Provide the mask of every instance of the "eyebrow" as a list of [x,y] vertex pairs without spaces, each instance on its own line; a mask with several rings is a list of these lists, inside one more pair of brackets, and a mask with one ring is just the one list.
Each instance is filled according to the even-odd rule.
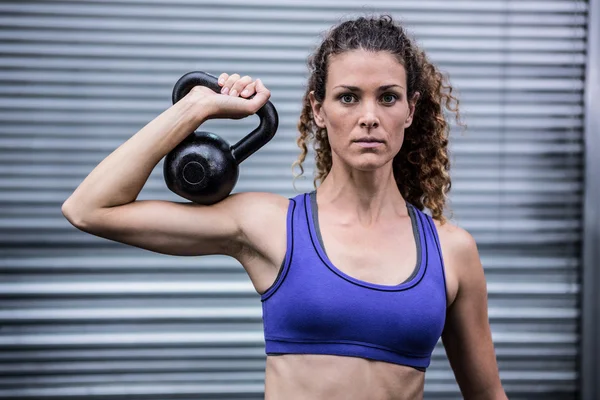
[[[351,91],[361,92],[361,89],[355,86],[339,85],[335,87],[332,89],[339,88],[344,88]],[[393,87],[398,87],[404,89],[402,86],[394,84],[390,84],[392,85],[387,85],[381,86],[380,85],[379,90],[384,91],[382,90],[387,90]]]

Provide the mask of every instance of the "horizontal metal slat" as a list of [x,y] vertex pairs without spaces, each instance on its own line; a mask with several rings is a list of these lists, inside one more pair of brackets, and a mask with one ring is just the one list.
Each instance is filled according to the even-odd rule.
[[[218,320],[228,321],[247,320],[258,322],[262,321],[262,311],[259,305],[252,307],[237,308],[231,307],[218,307],[204,308],[200,307],[188,308],[121,308],[111,309],[107,308],[99,309],[34,309],[0,310],[0,322],[7,324],[34,323],[38,324],[43,323],[117,322],[146,321],[160,322],[179,321],[190,321],[199,322],[205,320],[213,321]],[[539,320],[546,320],[560,323],[566,320],[575,320],[579,315],[579,311],[567,308],[562,310],[538,307],[524,307],[517,310],[502,308],[489,308],[489,319],[500,319],[504,321]]]
[[[169,23],[169,19],[113,18],[93,18],[81,17],[74,19],[37,16],[15,17],[0,17],[0,24],[6,28],[36,29],[95,30],[113,30],[122,32],[131,31],[166,32],[184,32],[198,34],[251,35],[264,34],[289,35],[308,35],[312,37],[315,44],[318,38],[317,34],[328,28],[330,24],[312,21],[297,23],[276,20],[270,21],[249,21],[243,24],[224,24],[220,21],[206,20],[199,24],[197,19],[191,18],[180,20],[175,24]],[[411,33],[422,39],[430,37],[474,37],[537,38],[585,38],[585,26],[571,26],[549,25],[541,29],[533,26],[489,25],[457,25],[435,24],[433,25],[419,25],[411,26]]]
[[[517,219],[509,217],[505,217],[500,221],[487,221],[479,219],[468,219],[463,217],[460,222],[474,231],[484,230],[495,231],[499,233],[508,232],[513,232],[516,234],[522,232],[540,232],[556,230],[556,231],[571,230],[575,231],[581,229],[581,222],[574,219],[556,219],[552,220],[548,219],[521,218]],[[38,218],[26,219],[20,217],[16,218],[7,217],[0,219],[0,229],[14,232],[16,234],[20,231],[27,231],[31,228],[36,228],[41,235],[41,230],[71,230],[73,229],[64,218]]]
[[[167,58],[181,60],[196,61],[204,59],[214,59],[233,62],[260,61],[264,63],[282,61],[304,63],[307,55],[294,50],[273,49],[267,52],[259,52],[241,47],[224,49],[220,48],[210,49],[196,47],[192,50],[184,47],[178,48],[171,45],[146,47],[140,46],[119,46],[99,45],[93,46],[72,44],[68,46],[48,44],[42,46],[23,44],[13,45],[0,43],[0,53],[22,56],[27,55],[35,55],[43,57],[54,56],[66,57],[83,56],[93,59],[99,57],[122,57],[127,59],[146,58]],[[551,64],[563,64],[576,65],[585,63],[585,56],[581,53],[555,53],[549,52],[535,53],[527,51],[519,52],[513,51],[509,52],[499,51],[474,52],[456,50],[452,51],[438,50],[433,49],[429,54],[432,60],[439,63],[454,62],[458,59],[463,63],[468,62],[475,64],[500,64],[507,65],[528,64],[532,65]]]
[[[62,385],[74,384],[78,385],[85,384],[95,384],[113,381],[116,379],[122,382],[136,382],[141,383],[145,382],[150,385],[160,382],[209,382],[213,384],[218,383],[229,383],[233,381],[241,383],[257,383],[264,382],[265,375],[264,372],[258,372],[246,371],[242,372],[226,371],[210,372],[206,371],[198,372],[187,372],[194,369],[191,365],[181,366],[182,370],[175,372],[142,372],[138,373],[128,372],[120,372],[118,366],[115,371],[100,371],[93,373],[81,373],[84,371],[73,369],[72,374],[30,376],[26,376],[5,378],[0,378],[0,394],[3,386],[32,387],[43,384]],[[257,365],[254,369],[264,369],[264,365]],[[144,370],[140,364],[137,369]]]
[[[490,155],[494,154],[515,155],[523,155],[570,154],[574,155],[583,153],[583,143],[500,143],[493,143],[458,143],[452,146],[452,153],[456,155],[483,154]],[[0,146],[6,151],[43,149],[46,151],[50,150],[79,151],[94,151],[98,154],[109,154],[122,144],[126,137],[118,141],[114,138],[90,138],[86,140],[76,141],[70,138],[36,139],[32,140],[27,138],[10,138],[0,137]],[[289,152],[294,162],[299,152],[298,146],[290,139],[289,141],[273,141],[264,146],[255,157],[267,157],[273,153]],[[580,123],[581,119],[572,121]]]
[[[216,8],[210,3],[203,6],[201,2],[191,4],[171,3],[169,7],[164,7],[164,3],[159,3],[152,7],[130,6],[131,3],[121,4],[117,7],[98,6],[92,3],[81,5],[46,4],[38,2],[37,4],[0,4],[0,11],[16,14],[31,14],[57,16],[79,16],[83,15],[106,18],[126,16],[140,18],[148,17],[153,18],[204,18],[214,20],[241,21],[254,20],[275,20],[302,21],[327,20],[332,23],[340,17],[340,10],[333,8],[325,9],[308,5],[297,4],[298,8],[291,14],[283,9],[276,9],[281,3],[265,8],[258,8],[241,3],[238,9],[225,7]],[[575,7],[571,4],[564,3],[566,8],[549,14],[544,13],[547,8],[527,12],[534,13],[535,17],[526,13],[515,13],[510,4],[505,3],[502,10],[486,8],[479,10],[476,20],[470,13],[461,13],[456,10],[446,10],[439,12],[433,12],[428,7],[408,9],[404,3],[397,9],[393,3],[386,3],[381,10],[401,12],[404,19],[410,24],[418,25],[426,23],[442,23],[479,24],[508,23],[567,25],[585,25],[585,16],[575,14],[585,11],[585,6]]]
[[[89,113],[100,114],[104,112],[144,112],[150,109],[159,109],[165,106],[165,101],[117,100],[102,100],[96,99],[80,100],[56,98],[52,99],[34,98],[10,98],[4,99],[0,98],[0,109],[9,110],[33,110],[78,112],[85,111]],[[541,105],[531,104],[521,105],[504,104],[500,105],[469,105],[469,115],[483,114],[508,115],[534,117],[561,117],[570,116],[575,118],[583,115],[583,107],[579,105],[549,104]],[[282,112],[297,111],[300,105],[285,103],[277,104]]]
[[[36,282],[16,283],[0,283],[0,297],[21,296],[101,296],[150,295],[154,296],[177,295],[183,296],[190,295],[218,295],[222,294],[235,295],[252,295],[257,294],[249,281],[234,282],[230,281],[212,282],[149,282],[63,282],[41,283]],[[579,285],[574,283],[549,283],[542,285],[530,283],[504,282],[491,282],[487,285],[488,293],[493,294],[501,293],[506,295],[517,294],[574,294],[579,292]]]
[[196,396],[219,395],[227,395],[222,398],[231,398],[237,394],[263,394],[264,384],[247,384],[227,383],[217,384],[178,382],[177,384],[165,383],[158,385],[115,383],[99,385],[60,387],[48,387],[41,389],[34,388],[28,389],[8,389],[0,390],[0,398],[13,398],[17,396],[24,398],[47,398],[56,397],[64,399],[78,397],[101,396],[105,398],[118,398],[124,396],[155,396],[160,395],[173,396],[192,395]]
[[[36,362],[54,363],[58,367],[66,362],[81,361],[115,361],[115,367],[118,361],[131,363],[131,360],[140,360],[147,369],[156,369],[161,367],[155,363],[149,363],[148,360],[157,361],[164,360],[177,365],[176,361],[203,360],[209,360],[215,363],[214,368],[221,366],[234,358],[237,362],[263,360],[266,356],[262,347],[167,347],[134,347],[117,349],[109,348],[62,349],[7,350],[0,353],[0,360],[9,363],[17,362],[34,367]],[[574,359],[577,355],[577,350],[575,346],[550,346],[530,348],[519,345],[499,344],[496,348],[497,355],[503,359],[520,361],[537,360],[547,363],[549,359],[560,360]],[[446,360],[443,348],[438,344],[432,355],[432,361],[440,367],[439,363]],[[9,371],[6,364],[3,371]]]
[[[47,335],[43,334],[8,336],[4,335],[0,336],[0,345],[23,348],[59,348],[89,346],[97,347],[102,346],[123,347],[132,346],[161,345],[165,346],[178,345],[198,345],[207,346],[228,344],[237,345],[248,345],[259,346],[264,343],[263,331],[252,332],[248,331],[242,332],[227,332],[204,332],[198,333],[166,332],[154,333],[136,332],[131,334],[125,333],[117,333],[95,334],[87,333]],[[578,339],[578,335],[574,333],[551,333],[541,332],[535,335],[519,332],[493,332],[493,339],[498,345],[524,343],[534,346],[545,344],[575,344]]]
[[[565,0],[555,0],[542,2],[533,0],[523,1],[516,3],[499,0],[491,0],[484,3],[474,0],[462,0],[449,3],[441,0],[423,2],[416,0],[408,0],[400,4],[396,4],[383,0],[375,0],[368,4],[370,8],[381,8],[391,10],[425,10],[454,11],[471,12],[476,11],[499,12],[505,11],[542,13],[573,12],[583,12],[587,10],[587,4],[582,2],[576,2]],[[283,3],[276,0],[222,0],[218,5],[232,7],[251,7],[260,9],[277,7],[283,10],[295,11],[303,7],[318,10],[336,10],[351,8],[357,10],[365,10],[364,3],[360,0],[348,0],[342,3],[328,3],[326,7],[319,0],[299,0]],[[106,0],[105,4],[140,4],[164,7],[164,0]],[[202,5],[215,6],[214,2],[203,0],[178,0],[168,4],[172,7],[188,5],[198,6]],[[80,4],[78,0],[65,0],[64,2]]]
[[[451,193],[453,202],[465,205],[490,205],[494,206],[533,205],[541,206],[550,205],[578,204],[581,200],[581,192],[574,192],[569,189],[563,191],[530,193],[526,192],[513,192],[509,195],[502,196],[503,189],[499,187],[486,193],[475,190],[460,190],[456,188],[457,182]],[[76,186],[72,186],[68,190],[60,191],[44,191],[40,192],[35,190],[6,193],[0,193],[0,203],[24,203],[32,205],[53,203],[59,206],[68,198]],[[314,190],[311,177],[307,177],[303,180],[296,181],[296,191],[290,181],[286,180],[284,185],[280,182],[270,185],[263,182],[259,186],[243,185],[241,181],[236,188],[236,192],[249,191],[273,191],[290,198],[301,192]],[[138,200],[160,200],[183,201],[183,199],[175,197],[165,189],[157,191],[143,189]]]
[[[526,170],[514,167],[508,167],[499,172],[498,167],[503,160],[491,160],[487,165],[482,165],[480,170],[473,170],[467,167],[463,168],[459,165],[455,167],[452,173],[452,179],[465,180],[471,180],[488,179],[492,177],[512,182],[514,180],[529,181],[533,180],[564,181],[581,180],[582,174],[578,167],[570,169],[566,166],[555,166],[555,170],[533,168]],[[79,164],[67,164],[61,165],[55,164],[47,166],[41,164],[30,164],[24,159],[22,163],[0,164],[0,176],[13,180],[25,178],[36,178],[49,177],[53,178],[70,177],[82,178],[88,175],[97,164],[91,163],[83,165]],[[291,168],[281,168],[275,169],[268,165],[244,165],[243,172],[246,176],[270,178],[275,177],[292,179]],[[161,168],[156,168],[150,176],[150,179],[162,179],[162,173]]]
[[[187,271],[220,270],[218,271],[240,270],[239,262],[227,257],[176,257],[142,254],[128,255],[118,255],[112,253],[99,257],[92,257],[72,255],[68,257],[49,254],[43,257],[32,255],[28,257],[17,257],[4,255],[0,260],[0,273],[9,272],[17,272],[30,273],[34,271],[47,271],[51,273],[58,273],[63,270],[71,273],[82,272],[95,272],[116,273],[128,271],[137,271],[149,273],[156,271],[170,271],[174,272]],[[575,269],[579,267],[579,260],[573,256],[563,255],[559,257],[553,256],[488,256],[484,254],[481,258],[486,269],[505,269],[510,270],[537,269]]]
[[[301,51],[308,49],[313,45],[314,39],[309,36],[285,36],[281,35],[247,36],[242,35],[238,37],[207,34],[192,36],[184,33],[156,34],[150,33],[144,36],[134,33],[83,32],[74,37],[72,33],[67,31],[62,32],[53,30],[16,30],[0,32],[0,40],[16,43],[45,46],[50,43],[71,46],[84,42],[90,46],[97,45],[130,46],[150,45],[154,46],[161,45],[194,46],[202,46],[207,49],[220,48],[230,46],[234,49],[239,48],[254,48],[264,50],[297,48]],[[419,44],[432,52],[444,50],[499,51],[518,51],[584,53],[587,46],[582,38],[571,39],[567,38],[508,40],[502,37],[482,39],[476,38],[465,40],[465,38],[441,38],[421,39]]]
[[[6,79],[8,84],[21,79],[34,78],[40,74],[44,75],[51,70],[57,70],[76,71],[80,73],[91,70],[99,74],[108,70],[112,73],[106,76],[108,80],[114,79],[123,71],[134,71],[143,76],[143,72],[154,73],[158,71],[168,73],[177,76],[185,71],[187,65],[180,62],[166,59],[154,59],[151,64],[144,60],[114,59],[109,57],[100,59],[95,59],[93,65],[85,57],[69,57],[68,62],[64,59],[57,57],[41,59],[35,56],[23,57],[4,55],[0,60],[0,67],[6,67],[4,71],[0,70],[0,79]],[[527,76],[538,79],[548,77],[575,77],[582,80],[584,76],[583,64],[572,64],[564,65],[552,63],[532,66],[506,65],[501,64],[493,65],[474,65],[457,61],[443,65],[443,70],[449,72],[451,76],[463,76],[479,79],[487,77],[501,77],[509,78],[514,77]],[[201,65],[203,70],[217,74],[221,71],[242,67],[245,74],[270,74],[276,76],[292,77],[298,75],[305,77],[308,68],[302,63],[291,63],[283,61],[266,64],[254,61],[246,61],[241,65],[236,64],[229,60],[222,61],[209,59],[201,62],[195,61],[190,63],[190,68],[197,68]],[[37,71],[35,75],[24,71]],[[91,83],[83,81],[83,86]]]

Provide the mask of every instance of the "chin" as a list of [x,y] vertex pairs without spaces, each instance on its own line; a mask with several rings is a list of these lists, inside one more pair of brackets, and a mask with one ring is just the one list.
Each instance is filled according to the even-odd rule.
[[380,154],[370,153],[372,154],[362,154],[357,157],[353,157],[349,164],[355,169],[366,172],[376,170],[386,165],[391,160],[386,157]]

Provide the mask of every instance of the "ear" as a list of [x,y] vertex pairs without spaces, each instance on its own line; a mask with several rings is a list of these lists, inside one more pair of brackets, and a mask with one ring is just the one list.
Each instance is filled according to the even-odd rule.
[[409,100],[409,111],[404,127],[405,129],[411,126],[416,108],[416,106],[420,97],[420,92],[415,92],[412,97],[413,98]]
[[326,127],[324,117],[323,119],[322,110],[322,103],[318,102],[315,97],[314,95],[314,91],[309,92],[309,99],[310,101],[313,114],[315,123],[319,128],[324,128]]

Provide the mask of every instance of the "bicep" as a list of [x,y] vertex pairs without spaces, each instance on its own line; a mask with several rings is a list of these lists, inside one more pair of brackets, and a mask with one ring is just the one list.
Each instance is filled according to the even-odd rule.
[[454,301],[447,311],[447,318],[442,338],[446,352],[463,395],[467,399],[494,399],[505,398],[500,381],[488,317],[487,296],[486,282],[475,242],[467,232],[463,231],[457,235],[463,237],[459,239],[459,243],[454,243],[452,262],[460,264],[453,268],[459,277],[459,287]]
[[240,246],[240,228],[230,209],[234,207],[236,200],[231,197],[215,205],[205,206],[192,203],[178,203],[158,200],[138,201],[115,207],[96,210],[74,225],[81,230],[105,238],[163,254],[189,256],[213,254],[234,255]]

